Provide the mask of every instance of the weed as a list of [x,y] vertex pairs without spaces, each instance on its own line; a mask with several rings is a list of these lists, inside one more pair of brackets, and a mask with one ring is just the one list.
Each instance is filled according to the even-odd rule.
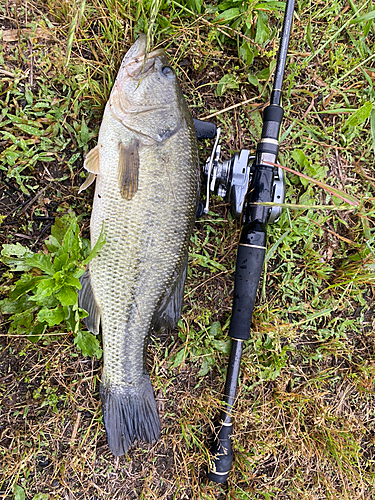
[[77,290],[82,288],[79,279],[83,273],[87,264],[95,257],[102,247],[105,241],[102,235],[93,249],[89,253],[89,242],[80,238],[77,218],[71,212],[56,219],[51,229],[51,235],[45,243],[45,253],[34,253],[19,243],[3,245],[0,260],[14,272],[23,272],[21,278],[9,287],[9,297],[0,301],[1,311],[5,314],[11,314],[9,332],[27,333],[31,341],[37,341],[46,331],[48,327],[60,325],[74,334],[74,342],[81,351],[84,356],[90,355],[100,357],[102,353],[97,340],[92,334],[81,329],[80,320],[89,314],[78,306]]

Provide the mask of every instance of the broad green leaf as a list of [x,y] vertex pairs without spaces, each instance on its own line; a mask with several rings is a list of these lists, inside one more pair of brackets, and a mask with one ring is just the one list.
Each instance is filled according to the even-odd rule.
[[212,347],[221,352],[224,354],[229,354],[231,349],[231,340],[229,339],[225,341],[221,340],[217,340],[215,339],[211,341]]
[[272,60],[268,68],[266,68],[258,72],[256,75],[259,80],[267,80],[272,72],[276,64],[276,60]]
[[60,302],[63,306],[74,305],[77,301],[77,290],[70,286],[63,286],[62,288],[56,295]]
[[45,278],[47,279],[42,279],[37,285],[34,294],[31,298],[32,301],[38,302],[42,301],[45,297],[49,297],[50,296],[59,288],[54,279],[52,278]]
[[250,84],[256,87],[258,86],[259,82],[259,81],[256,75],[248,74],[248,80]]
[[216,92],[216,93],[219,97],[223,95],[227,89],[237,89],[239,88],[239,84],[236,78],[233,74],[225,74],[221,79],[217,85]]
[[215,22],[219,23],[224,22],[237,18],[240,14],[240,10],[237,8],[231,8],[229,9],[219,13],[215,19]]
[[75,345],[82,351],[82,356],[91,356],[89,357],[96,356],[99,360],[102,355],[102,350],[99,343],[98,339],[94,335],[89,332],[85,331],[79,331],[74,340]]
[[29,310],[23,311],[10,316],[9,320],[12,322],[9,328],[8,333],[12,333],[14,332],[18,334],[23,334],[26,332],[30,331],[32,325],[34,321],[34,311],[30,309]]
[[69,254],[68,253],[64,253],[60,255],[55,257],[53,265],[53,268],[55,272],[63,270],[67,265],[67,263],[69,258]]
[[9,294],[9,298],[13,300],[18,298],[24,294],[34,289],[40,281],[44,279],[43,276],[34,276],[29,273],[24,273],[21,277],[16,283],[14,288]]
[[182,348],[176,355],[173,363],[172,368],[175,368],[179,366],[184,362],[185,358],[185,348]]
[[[239,48],[239,55],[242,60],[248,65],[251,65],[254,59],[254,51],[253,49],[248,42],[243,42]],[[239,86],[235,87],[238,88],[238,87]],[[220,81],[219,84],[220,86]]]
[[350,127],[354,127],[359,125],[363,123],[370,116],[372,109],[372,103],[370,102],[366,102],[365,104],[358,109],[347,119],[343,125],[343,130],[345,130]]
[[214,361],[214,358],[210,356],[209,357],[205,356],[203,359],[201,367],[197,375],[200,377],[204,376],[209,372],[210,368]]
[[25,493],[24,489],[20,486],[16,485],[14,489],[14,500],[25,500]]
[[269,38],[268,17],[266,13],[262,11],[258,11],[258,14],[256,26],[256,30],[255,43],[263,44]]
[[222,334],[222,331],[220,322],[218,321],[214,322],[213,322],[210,327],[210,336],[214,337],[223,335]]
[[59,324],[64,320],[65,316],[64,309],[61,307],[57,307],[53,309],[43,308],[38,313],[37,317],[40,322],[44,322],[48,324],[49,327]]
[[34,254],[30,250],[19,243],[15,244],[3,244],[2,248],[0,260],[14,271],[29,271],[33,267],[25,263],[26,257],[32,257]]
[[54,253],[56,253],[58,249],[59,249],[61,245],[57,238],[51,234],[45,241],[45,244],[49,252]]
[[27,257],[26,256],[25,263],[28,265],[33,267],[38,268],[43,271],[47,274],[51,276],[53,276],[54,272],[55,272],[52,264],[51,257],[42,253],[37,253],[39,254],[33,254],[33,256]]
[[9,299],[11,298],[6,298],[0,301],[0,309],[3,314],[14,314],[18,312],[27,310],[35,307],[35,303],[31,301],[28,295],[23,295],[15,300]]
[[[74,276],[67,276],[65,279],[65,284],[76,288],[80,290],[82,287],[80,282],[78,278]],[[83,273],[81,275],[84,273],[84,270],[78,270]],[[76,275],[76,272],[75,273]]]
[[255,5],[254,9],[258,10],[260,9],[275,10],[279,10],[284,11],[285,9],[285,2],[275,1],[269,1],[265,2],[259,3]]
[[25,85],[25,98],[28,104],[31,105],[33,104],[33,94],[31,90],[29,85]]
[[47,328],[48,325],[46,323],[38,322],[29,333],[28,338],[31,342],[37,342],[40,338],[45,332]]
[[32,499],[33,500],[49,500],[49,494],[43,493],[39,493],[35,495]]

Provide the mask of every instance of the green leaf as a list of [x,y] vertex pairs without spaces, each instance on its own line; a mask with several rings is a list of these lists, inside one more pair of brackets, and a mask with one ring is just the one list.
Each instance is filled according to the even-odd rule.
[[187,7],[191,9],[192,11],[198,13],[196,14],[200,14],[202,9],[203,4],[203,0],[187,0],[186,5],[187,3]]
[[210,336],[214,337],[219,336],[221,336],[223,332],[222,333],[221,325],[219,321],[216,321],[212,323],[210,327]]
[[51,234],[45,241],[45,244],[49,252],[54,253],[56,253],[60,247],[61,245],[57,238]]
[[204,376],[209,372],[210,368],[214,362],[214,358],[210,356],[208,358],[207,356],[203,358],[203,361],[200,369],[197,375],[199,377],[200,377]]
[[55,257],[53,265],[53,268],[55,272],[63,270],[67,265],[69,259],[69,255],[68,253],[64,253],[60,255]]
[[16,283],[14,288],[9,294],[9,298],[13,300],[18,298],[27,292],[32,290],[36,287],[38,283],[44,279],[42,276],[34,276],[31,274],[27,273],[22,275],[20,279]]
[[370,122],[372,141],[372,145],[375,153],[375,109],[372,109],[371,112],[370,118]]
[[87,265],[92,259],[96,257],[104,245],[105,243],[104,224],[103,224],[99,237],[88,257],[82,262],[83,265]]
[[9,327],[8,333],[12,333],[14,332],[18,334],[24,334],[26,330],[26,332],[30,331],[31,326],[34,322],[34,311],[30,309],[30,310],[23,311],[13,315],[9,318],[11,322],[10,329]]
[[373,107],[371,102],[366,102],[365,104],[358,109],[347,119],[343,125],[343,130],[345,130],[349,128],[350,127],[354,127],[359,125],[363,123],[370,115]]
[[374,10],[363,15],[350,21],[350,24],[354,24],[359,23],[366,22],[370,20],[375,18],[375,10]]
[[[65,284],[76,288],[80,290],[82,287],[80,282],[78,278],[73,276],[67,276],[65,279]],[[79,270],[81,274],[81,276],[84,272],[84,270]],[[76,272],[75,273],[76,275]]]
[[63,286],[62,288],[56,295],[60,302],[63,306],[74,305],[77,301],[77,293],[76,289],[70,286]]
[[223,95],[228,89],[237,89],[239,88],[239,84],[236,78],[233,74],[225,74],[221,79],[217,85],[216,92],[216,93],[219,97]]
[[175,368],[181,365],[185,360],[185,348],[182,348],[175,356],[173,364],[172,363],[172,368]]
[[79,331],[74,340],[75,345],[82,351],[82,356],[91,356],[89,357],[96,356],[99,360],[102,355],[102,350],[100,346],[99,342],[95,336],[89,332],[85,331]]
[[40,338],[45,332],[47,328],[48,325],[46,323],[38,322],[34,327],[29,333],[28,338],[31,342],[37,342]]
[[256,75],[248,74],[248,80],[250,84],[256,87],[258,86],[259,82],[259,81]]
[[11,268],[12,271],[27,271],[33,267],[25,263],[25,257],[32,257],[34,254],[30,250],[19,243],[14,244],[3,244],[2,248],[0,260],[2,262],[6,265]]
[[18,312],[27,310],[35,307],[35,303],[31,301],[29,295],[23,295],[15,300],[7,298],[0,300],[0,309],[3,314],[14,314]]
[[53,276],[55,271],[54,271],[51,259],[51,257],[42,253],[37,253],[39,254],[34,254],[30,257],[26,257],[25,262],[28,265],[32,267],[38,268],[43,271],[47,274],[51,276]]
[[254,51],[253,49],[248,42],[243,42],[239,48],[239,55],[240,57],[246,64],[251,65],[254,59]]
[[25,124],[21,124],[15,123],[14,125],[18,127],[19,129],[27,134],[38,137],[42,136],[44,131],[43,129],[39,129],[35,127]]
[[32,301],[38,302],[42,301],[45,297],[48,297],[52,295],[59,287],[53,278],[45,278],[47,279],[43,279],[37,284],[35,293],[34,294],[31,298]]
[[57,307],[53,309],[43,308],[42,308],[37,315],[38,321],[47,323],[49,327],[62,323],[65,317],[65,313],[63,308],[61,307]]
[[33,94],[31,90],[30,89],[29,85],[25,85],[25,98],[28,104],[31,105],[33,104]]
[[34,500],[49,500],[49,494],[43,493],[38,493],[31,499]]
[[231,350],[231,340],[229,339],[225,341],[223,340],[218,340],[214,339],[211,343],[214,348],[218,351],[223,353],[224,354],[229,354]]
[[310,49],[313,53],[315,52],[312,40],[311,31],[311,21],[309,17],[309,20],[307,28],[306,39]]
[[262,44],[267,40],[269,39],[269,36],[270,32],[268,26],[268,17],[266,13],[262,11],[258,11],[258,14],[256,26],[256,30],[255,43]]
[[256,75],[259,80],[267,80],[272,72],[276,64],[276,60],[272,60],[268,68],[266,68],[258,72],[257,75]]
[[215,17],[215,22],[220,23],[224,22],[225,23],[230,20],[237,18],[240,14],[240,10],[237,8],[231,8],[224,11],[217,15],[216,19]]
[[25,493],[24,489],[20,486],[16,485],[14,489],[14,500],[25,500]]
[[88,128],[83,117],[82,116],[81,126],[79,134],[81,142],[81,145],[87,145],[87,144],[90,139],[89,129]]

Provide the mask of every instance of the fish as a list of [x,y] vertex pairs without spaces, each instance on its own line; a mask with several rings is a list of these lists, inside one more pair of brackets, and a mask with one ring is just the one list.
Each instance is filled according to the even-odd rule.
[[158,49],[146,53],[146,35],[141,35],[130,48],[123,59],[103,114],[97,145],[87,155],[83,166],[89,173],[79,192],[96,182],[90,223],[90,238],[92,249],[103,231],[106,241],[98,254],[88,265],[81,279],[82,287],[78,295],[79,305],[88,312],[85,322],[89,331],[95,334],[101,333],[103,345],[103,366],[100,388],[104,424],[110,450],[116,456],[125,455],[136,440],[153,443],[160,438],[161,426],[153,390],[146,364],[147,348],[151,332],[174,327],[181,314],[184,285],[187,272],[188,248],[196,216],[199,194],[199,165],[195,130],[193,120],[173,69],[164,50]]

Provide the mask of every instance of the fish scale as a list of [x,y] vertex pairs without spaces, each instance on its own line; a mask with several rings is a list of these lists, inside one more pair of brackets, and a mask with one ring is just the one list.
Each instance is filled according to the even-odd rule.
[[175,77],[163,52],[155,51],[145,58],[145,39],[141,36],[125,56],[109,100],[105,109],[95,153],[86,159],[96,177],[96,183],[90,229],[92,248],[103,229],[106,241],[98,256],[90,264],[80,290],[80,305],[90,312],[86,324],[95,334],[100,324],[103,342],[104,363],[100,390],[108,442],[113,453],[118,456],[126,453],[135,438],[153,442],[160,435],[160,423],[145,361],[149,336],[152,328],[162,324],[175,325],[180,314],[187,259],[188,247],[196,212],[199,183],[197,150],[194,125]]

